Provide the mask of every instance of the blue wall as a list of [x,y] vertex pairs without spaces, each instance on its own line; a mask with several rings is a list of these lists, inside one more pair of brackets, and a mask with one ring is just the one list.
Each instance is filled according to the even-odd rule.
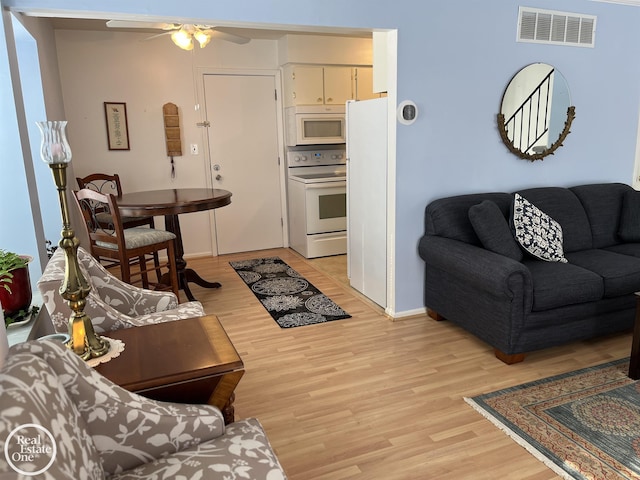
[[[207,20],[398,29],[398,101],[410,99],[416,102],[422,114],[412,126],[398,126],[397,168],[396,289],[396,312],[411,311],[423,307],[423,264],[417,254],[417,242],[423,231],[423,210],[428,201],[442,196],[479,191],[511,191],[519,188],[542,185],[566,186],[591,182],[618,181],[632,183],[639,103],[640,68],[635,58],[640,46],[640,8],[581,0],[531,0],[526,6],[594,15],[598,16],[595,49],[519,43],[515,42],[518,4],[502,0],[448,0],[443,2],[362,0],[334,0],[314,1],[292,0],[244,0],[240,2],[203,2],[195,0],[152,0],[133,2],[126,0],[57,0],[56,8],[84,11],[115,12]],[[511,77],[522,67],[533,62],[544,62],[555,66],[567,79],[576,113],[571,135],[553,157],[533,163],[512,156],[501,143],[495,121],[503,91]],[[48,9],[51,3],[44,0],[2,0],[2,5]]]

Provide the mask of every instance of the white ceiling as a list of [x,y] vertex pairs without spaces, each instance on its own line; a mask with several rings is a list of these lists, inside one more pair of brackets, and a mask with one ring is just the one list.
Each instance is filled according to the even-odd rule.
[[[329,27],[319,28],[297,26],[287,30],[271,28],[263,28],[247,27],[239,25],[234,27],[226,26],[216,26],[216,30],[230,33],[253,39],[259,39],[276,40],[281,37],[288,34],[325,35],[370,38],[372,35],[371,30],[361,29],[327,28]],[[58,18],[50,18],[54,29],[67,30],[89,30],[98,31],[102,30],[151,33],[158,33],[157,29],[117,28],[110,28],[106,26],[106,20],[102,19]]]

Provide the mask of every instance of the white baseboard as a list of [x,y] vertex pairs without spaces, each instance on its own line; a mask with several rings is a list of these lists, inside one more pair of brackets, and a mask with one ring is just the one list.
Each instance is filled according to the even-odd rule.
[[421,308],[399,312],[393,312],[389,309],[385,309],[385,313],[393,319],[391,320],[399,320],[404,318],[423,315],[427,315],[427,310],[426,307]]

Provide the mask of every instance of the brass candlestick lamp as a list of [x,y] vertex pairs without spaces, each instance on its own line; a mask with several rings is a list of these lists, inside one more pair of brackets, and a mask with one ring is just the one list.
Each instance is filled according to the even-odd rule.
[[66,190],[66,171],[72,157],[71,150],[66,137],[66,121],[48,121],[44,122],[36,122],[42,134],[41,151],[41,158],[51,169],[58,192],[62,215],[63,229],[61,233],[62,237],[58,246],[64,250],[66,259],[65,277],[59,291],[63,299],[67,301],[73,312],[69,320],[69,333],[70,339],[65,345],[85,360],[101,356],[109,352],[109,342],[96,335],[90,319],[84,312],[86,298],[91,288],[80,269],[77,256],[77,250],[79,242],[71,226]]

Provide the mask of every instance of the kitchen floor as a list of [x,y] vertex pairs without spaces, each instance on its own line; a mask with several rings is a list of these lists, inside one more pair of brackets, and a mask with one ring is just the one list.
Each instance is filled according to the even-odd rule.
[[325,257],[321,257],[308,260],[310,263],[323,272],[329,275],[342,284],[349,286],[349,280],[347,274],[348,269],[347,264],[347,254],[342,255],[337,255]]

